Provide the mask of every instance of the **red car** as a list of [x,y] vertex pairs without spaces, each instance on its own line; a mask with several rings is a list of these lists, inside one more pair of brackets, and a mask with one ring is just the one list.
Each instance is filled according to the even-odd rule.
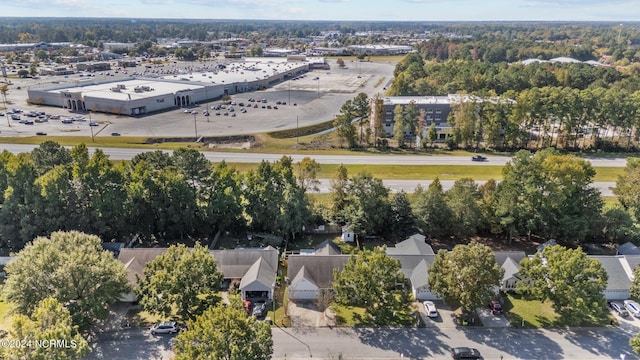
[[489,307],[491,310],[492,314],[497,315],[502,314],[502,308],[501,304],[497,301],[492,301],[489,303]]

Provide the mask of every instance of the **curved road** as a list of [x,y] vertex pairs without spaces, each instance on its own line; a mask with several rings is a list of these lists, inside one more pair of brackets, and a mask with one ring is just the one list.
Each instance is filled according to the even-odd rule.
[[[487,162],[472,162],[469,156],[423,155],[304,155],[294,154],[290,155],[295,163],[306,157],[311,157],[321,164],[364,164],[387,165],[442,165],[503,166],[512,158],[505,156],[489,156]],[[249,153],[231,152],[203,152],[206,158],[213,162],[225,161],[239,163],[258,163],[263,160],[274,162],[279,160],[284,154]],[[426,188],[432,180],[399,180],[383,180],[384,184],[394,192],[404,191],[411,194],[419,184]],[[151,151],[147,149],[113,148],[101,148],[112,160],[130,160],[139,153]],[[594,158],[587,160],[595,167],[626,167],[626,158]],[[1,144],[0,149],[14,153],[29,152],[39,145],[21,144]],[[599,190],[603,196],[613,196],[611,188],[615,186],[615,182],[596,182],[592,185]],[[321,179],[320,193],[328,193],[330,185],[328,179]],[[444,190],[453,187],[454,180],[441,180]],[[90,148],[90,152],[94,152],[95,148]],[[168,149],[163,152],[172,153]],[[479,184],[484,182],[479,180]]]

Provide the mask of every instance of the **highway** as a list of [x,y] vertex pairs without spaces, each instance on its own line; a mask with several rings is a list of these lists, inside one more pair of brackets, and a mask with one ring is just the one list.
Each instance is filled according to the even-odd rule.
[[[316,155],[292,154],[290,155],[295,163],[306,157],[310,157],[322,164],[364,164],[387,165],[462,165],[485,166],[489,165],[504,166],[511,158],[507,156],[487,155],[488,161],[482,162],[472,162],[469,156],[429,155],[364,155],[360,154],[348,155]],[[245,152],[203,152],[208,160],[215,162],[223,161],[241,163],[258,163],[264,160],[272,162],[279,160],[284,154],[253,153]],[[106,147],[101,149],[113,160],[129,160],[139,153],[153,151],[148,149],[120,148],[112,148]],[[626,167],[626,158],[589,158],[588,161],[595,167]],[[29,152],[39,145],[23,144],[0,144],[0,149],[14,153]],[[94,149],[89,146],[90,152]],[[171,153],[169,150],[162,150]]]
[[[512,158],[505,156],[488,156],[488,162],[472,162],[469,156],[425,155],[305,155],[296,154],[290,155],[295,163],[308,156],[323,164],[361,164],[384,165],[444,165],[503,166]],[[274,162],[279,160],[284,154],[222,152],[202,152],[209,161],[216,162],[225,161],[233,163],[258,163],[263,160]],[[426,188],[431,183],[431,179],[415,180],[384,179],[383,183],[394,192],[404,191],[411,194],[419,184]],[[100,148],[113,160],[130,160],[139,153],[152,151],[147,149],[117,148]],[[609,159],[598,158],[594,159],[588,159],[594,167],[626,167],[626,158],[615,158]],[[15,153],[30,152],[38,145],[22,144],[0,144],[0,149]],[[592,185],[599,190],[603,196],[613,196],[611,188],[615,186],[615,182],[596,182]],[[330,179],[320,179],[319,192],[327,194],[330,190]],[[454,180],[440,180],[445,191],[453,187]],[[96,148],[89,147],[91,154]],[[168,149],[163,152],[172,153]],[[485,181],[478,181],[479,185]]]

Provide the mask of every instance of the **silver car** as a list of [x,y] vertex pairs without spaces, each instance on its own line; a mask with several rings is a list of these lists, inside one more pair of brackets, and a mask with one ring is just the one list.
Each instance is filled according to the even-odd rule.
[[161,334],[173,334],[178,333],[179,329],[176,322],[161,322],[151,327],[150,331],[152,335]]

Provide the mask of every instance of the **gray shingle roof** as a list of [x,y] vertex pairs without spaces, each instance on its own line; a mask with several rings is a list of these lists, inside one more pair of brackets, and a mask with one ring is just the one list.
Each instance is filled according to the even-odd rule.
[[434,251],[430,245],[426,243],[426,237],[421,234],[414,234],[409,237],[405,240],[396,244],[394,247],[388,247],[386,251],[387,255],[433,255]]
[[123,263],[127,272],[127,277],[131,285],[135,286],[137,283],[136,275],[143,279],[143,272],[147,263],[153,260],[167,251],[167,248],[124,248],[119,251],[118,260]]
[[320,255],[338,255],[342,254],[340,247],[332,241],[330,240],[326,240],[316,246],[315,249],[315,254]]
[[262,285],[266,289],[271,289],[275,285],[276,273],[276,269],[270,266],[266,259],[261,256],[246,272],[242,278],[240,284],[239,288],[242,289],[249,285],[257,282]]
[[270,267],[274,270],[278,268],[278,250],[270,246],[263,248],[244,248],[229,250],[211,250],[210,252],[216,260],[219,269],[223,274],[225,279],[241,279],[249,269],[255,264],[258,259],[263,258]]
[[640,255],[640,248],[631,242],[627,242],[623,244],[618,246],[617,250],[618,254],[625,255]]
[[351,255],[290,255],[288,258],[288,276],[292,279],[301,278],[298,276],[301,271],[305,274],[301,275],[310,280],[320,288],[328,288],[332,287],[334,269],[342,270],[349,259]]
[[606,290],[629,290],[631,285],[631,280],[630,276],[625,269],[623,262],[626,262],[624,256],[591,256],[590,254],[589,258],[598,260],[602,265],[608,276],[607,286]]

